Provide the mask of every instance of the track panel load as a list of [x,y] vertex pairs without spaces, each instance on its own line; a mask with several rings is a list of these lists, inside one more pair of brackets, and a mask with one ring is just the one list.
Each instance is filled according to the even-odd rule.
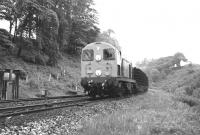
[[135,80],[137,84],[138,90],[144,92],[148,90],[149,83],[147,75],[140,69],[135,67],[133,68],[132,69],[132,76],[134,80]]

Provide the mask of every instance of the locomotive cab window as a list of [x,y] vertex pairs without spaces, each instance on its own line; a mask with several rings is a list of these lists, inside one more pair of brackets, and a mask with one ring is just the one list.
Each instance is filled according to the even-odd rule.
[[106,60],[115,60],[115,50],[112,48],[108,48],[110,49],[104,49],[103,52],[103,59]]
[[82,56],[82,60],[85,61],[93,61],[94,57],[94,51],[91,49],[86,49],[88,50],[83,50]]

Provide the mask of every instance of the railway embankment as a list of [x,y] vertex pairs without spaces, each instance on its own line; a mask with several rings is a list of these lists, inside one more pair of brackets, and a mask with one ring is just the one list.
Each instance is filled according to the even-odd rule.
[[5,124],[5,128],[1,128],[1,134],[59,134],[70,134],[93,135],[95,134],[100,135],[114,135],[118,134],[121,135],[128,134],[144,135],[165,134],[196,135],[200,134],[200,112],[198,112],[196,106],[190,106],[186,103],[184,103],[179,100],[173,95],[167,92],[157,89],[151,89],[146,93],[137,95],[127,98],[115,100],[104,101],[80,107],[64,108],[35,114],[25,115],[14,118],[8,118]]
[[58,65],[54,67],[45,65],[39,65],[26,62],[21,59],[11,55],[9,56],[0,57],[0,70],[3,69],[22,70],[26,75],[24,79],[25,80],[20,80],[19,85],[19,98],[34,98],[39,97],[41,96],[43,91],[47,91],[48,96],[60,96],[74,94],[72,93],[76,88],[81,91],[80,82],[80,57],[63,54],[62,58],[58,60]]

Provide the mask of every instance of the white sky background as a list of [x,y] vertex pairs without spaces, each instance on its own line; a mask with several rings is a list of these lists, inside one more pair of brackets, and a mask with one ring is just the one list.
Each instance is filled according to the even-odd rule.
[[[95,8],[99,14],[99,26],[102,30],[113,29],[115,32],[115,36],[119,42],[119,43],[122,48],[122,52],[126,58],[134,63],[142,60],[145,58],[149,59],[163,57],[173,55],[177,52],[181,52],[191,61],[200,64],[200,10],[200,0],[93,0],[96,4]],[[5,23],[4,21],[0,21],[0,28],[9,28],[9,24]]]
[[93,0],[96,4],[95,8],[96,8],[99,14],[99,25],[102,30],[106,30],[110,28],[115,31],[115,36],[119,42],[122,48],[122,52],[126,58],[130,60],[134,63],[142,60],[145,58],[149,59],[163,57],[173,55],[177,52],[181,52],[192,62],[200,64],[200,0]]

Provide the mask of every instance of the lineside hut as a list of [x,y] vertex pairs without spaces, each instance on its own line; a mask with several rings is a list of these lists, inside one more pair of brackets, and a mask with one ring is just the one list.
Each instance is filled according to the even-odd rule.
[[0,73],[0,100],[9,100],[18,99],[19,97],[19,80],[24,74],[25,73],[20,70],[4,69],[3,71],[1,68]]

